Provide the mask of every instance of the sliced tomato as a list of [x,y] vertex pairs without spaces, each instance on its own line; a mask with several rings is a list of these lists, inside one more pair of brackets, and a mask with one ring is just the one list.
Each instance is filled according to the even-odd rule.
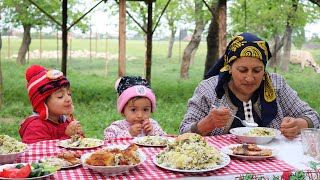
[[14,168],[3,169],[3,171],[0,177],[13,178],[24,178],[28,177],[31,172],[31,168],[30,164],[29,164],[24,167],[20,169]]
[[13,167],[14,168],[9,168],[5,169],[7,168],[3,169],[2,176],[3,177],[9,178],[10,174],[14,173],[20,169],[17,169]]
[[16,171],[8,176],[10,177],[8,178],[24,178],[28,177],[31,172],[31,168],[30,164],[27,164],[27,165],[20,169],[17,170],[19,171]]

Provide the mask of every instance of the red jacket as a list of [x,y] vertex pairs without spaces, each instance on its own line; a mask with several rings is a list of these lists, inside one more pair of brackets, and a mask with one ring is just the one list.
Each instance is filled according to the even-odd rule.
[[60,139],[61,140],[70,138],[70,136],[65,135],[65,130],[68,125],[72,120],[68,118],[65,119],[67,120],[63,123],[58,124],[49,120],[41,120],[39,116],[35,115],[37,116],[31,116],[24,120],[24,121],[21,125],[19,132],[21,138],[23,143],[33,143],[41,141],[46,140]]

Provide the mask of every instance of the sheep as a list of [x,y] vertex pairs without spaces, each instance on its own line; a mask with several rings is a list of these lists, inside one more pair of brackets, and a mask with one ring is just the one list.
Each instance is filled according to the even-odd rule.
[[295,64],[300,64],[302,70],[306,67],[312,67],[316,73],[320,73],[320,67],[315,61],[313,58],[312,54],[310,52],[301,50],[293,50],[295,51],[291,51],[290,58],[290,63]]

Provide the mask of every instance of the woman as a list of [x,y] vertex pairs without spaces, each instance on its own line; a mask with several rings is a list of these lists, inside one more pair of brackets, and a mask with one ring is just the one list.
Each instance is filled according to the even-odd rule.
[[228,133],[229,129],[243,126],[239,120],[231,118],[230,113],[234,114],[242,119],[256,122],[259,126],[280,129],[283,135],[290,139],[295,138],[302,128],[319,127],[319,115],[305,102],[300,99],[297,94],[285,81],[280,75],[266,72],[266,67],[267,61],[271,58],[271,54],[268,43],[249,33],[242,33],[232,38],[226,49],[225,53],[210,70],[207,75],[207,79],[201,82],[196,89],[193,96],[188,102],[187,112],[180,126],[180,133],[192,132],[204,135],[215,135]]

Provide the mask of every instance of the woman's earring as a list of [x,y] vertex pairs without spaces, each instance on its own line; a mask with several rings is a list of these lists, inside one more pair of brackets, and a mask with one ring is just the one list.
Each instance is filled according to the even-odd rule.
[[229,74],[232,74],[231,71],[232,70],[229,70]]

